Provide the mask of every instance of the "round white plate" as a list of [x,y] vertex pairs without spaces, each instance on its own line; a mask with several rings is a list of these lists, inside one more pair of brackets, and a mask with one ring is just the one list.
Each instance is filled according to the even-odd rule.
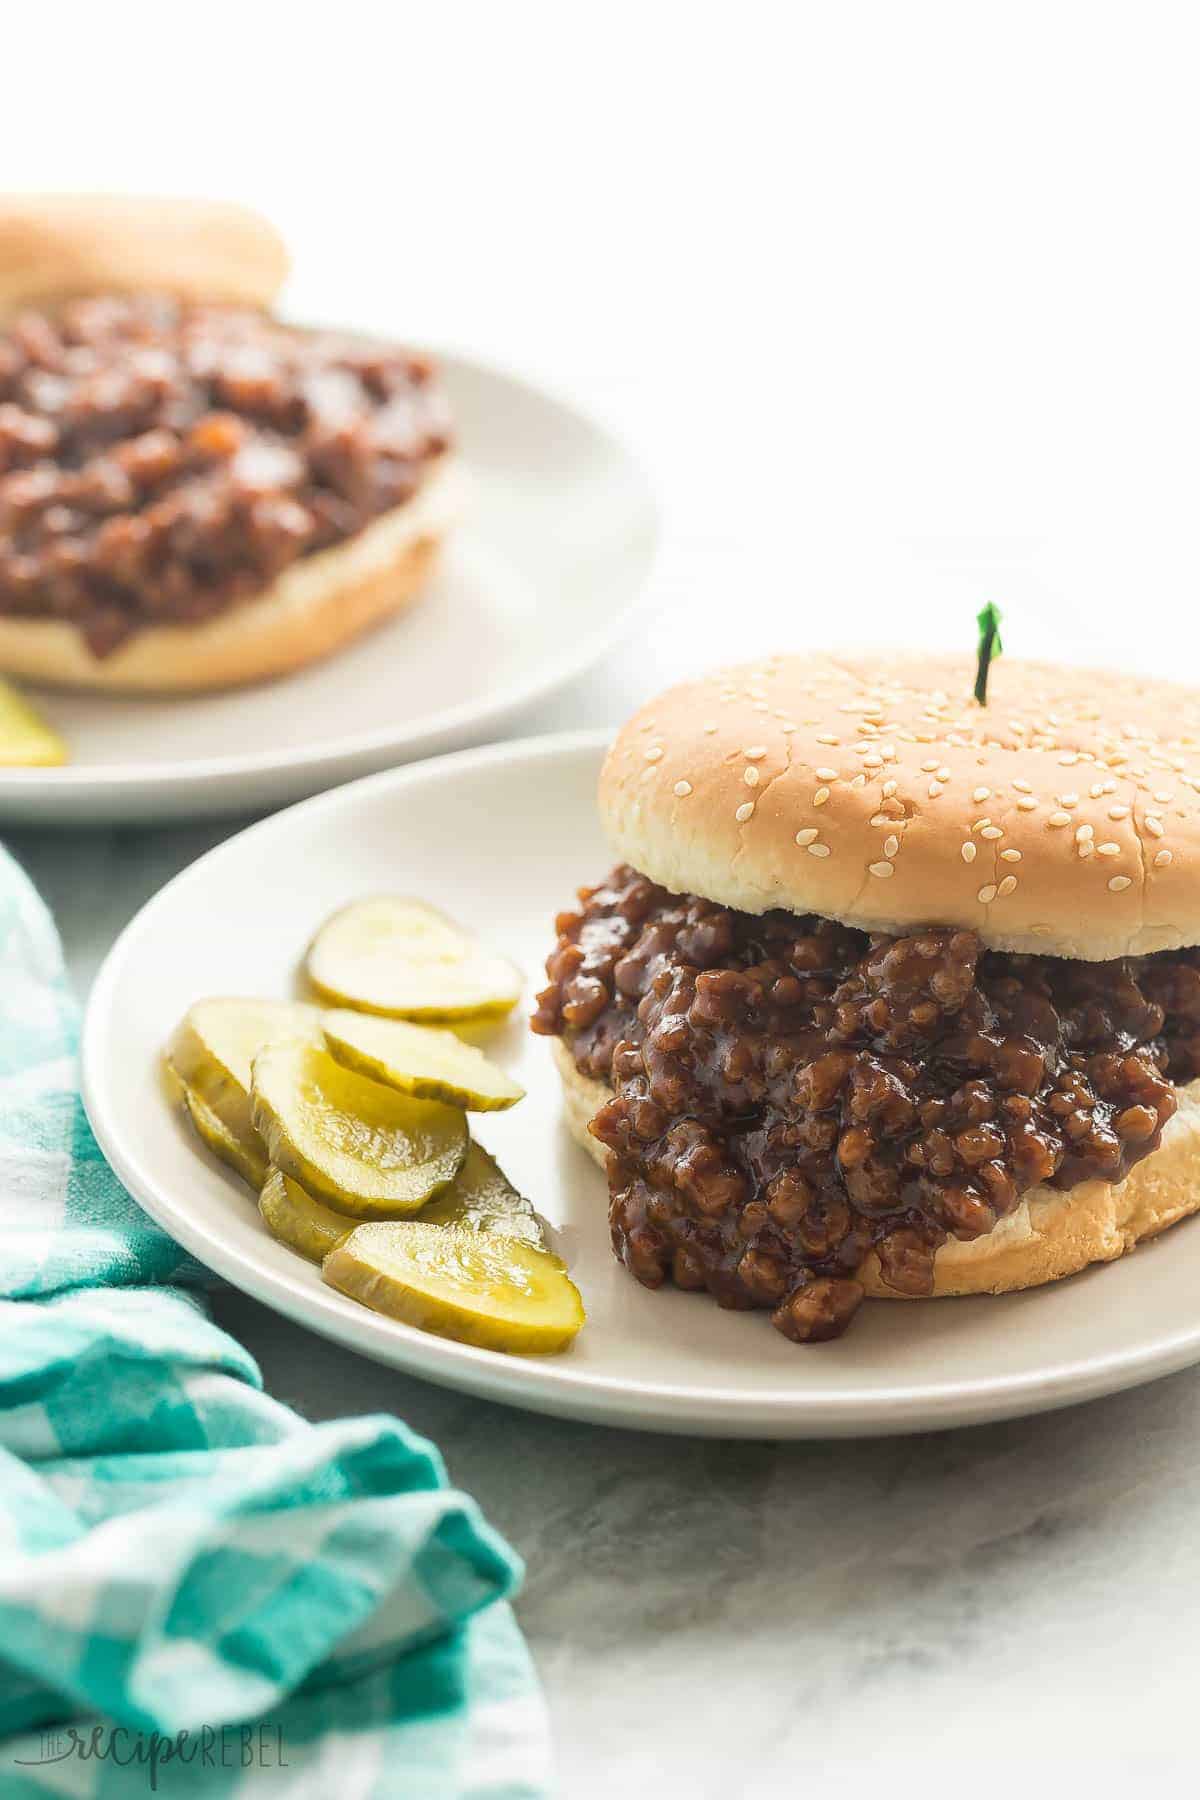
[[62,770],[0,771],[0,821],[44,824],[159,819],[274,806],[411,758],[490,737],[517,711],[592,666],[625,631],[646,582],[658,535],[656,507],[642,473],[624,449],[597,424],[520,379],[451,355],[440,355],[469,481],[463,519],[448,538],[443,564],[428,592],[413,609],[329,660],[282,681],[208,696],[147,699],[76,695],[33,690],[36,701],[69,742],[73,761]]
[[371,1313],[323,1285],[317,1270],[269,1238],[246,1191],[203,1153],[162,1100],[155,1071],[160,1047],[190,1001],[210,993],[291,993],[299,955],[320,920],[353,897],[386,890],[425,896],[523,965],[530,994],[539,983],[555,912],[610,866],[592,803],[602,743],[591,735],[536,739],[449,757],[375,777],[288,810],[224,843],[171,882],[135,917],[110,954],[92,992],[83,1043],[84,1100],[101,1147],[143,1206],[205,1264],[279,1311],[379,1361],[485,1397],[560,1415],[675,1432],[774,1437],[888,1433],[945,1427],[1046,1409],[1120,1389],[1200,1360],[1200,1220],[1184,1224],[1119,1263],[1025,1295],[916,1304],[869,1302],[842,1340],[803,1348],[787,1343],[763,1314],[724,1313],[706,1296],[643,1289],[611,1258],[603,1176],[565,1133],[548,1045],[527,1032],[525,1007],[496,1035],[495,1054],[528,1086],[528,1098],[509,1113],[478,1119],[478,1135],[549,1220],[587,1303],[588,1326],[563,1357],[520,1359],[456,1345]]

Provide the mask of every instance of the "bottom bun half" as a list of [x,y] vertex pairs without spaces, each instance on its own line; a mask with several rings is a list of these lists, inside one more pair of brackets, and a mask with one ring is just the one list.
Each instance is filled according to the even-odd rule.
[[453,464],[436,468],[409,502],[384,514],[346,542],[296,561],[259,597],[238,604],[203,624],[154,626],[139,632],[109,657],[95,658],[76,627],[61,621],[0,617],[0,673],[52,686],[116,693],[193,692],[241,685],[283,675],[325,658],[374,626],[406,609],[417,597],[432,571],[444,533],[458,513],[463,481]]
[[[950,1239],[935,1254],[933,1297],[996,1294],[1040,1285],[1077,1273],[1093,1263],[1112,1261],[1200,1208],[1200,1084],[1198,1080],[1178,1090],[1179,1111],[1164,1129],[1160,1148],[1137,1164],[1125,1180],[1117,1185],[1092,1179],[1064,1193],[1042,1185],[1029,1191],[1017,1208],[985,1236],[966,1242]],[[556,1039],[551,1046],[564,1089],[566,1121],[573,1137],[604,1169],[607,1152],[587,1129],[592,1118],[613,1095],[608,1085],[581,1075],[566,1045]],[[897,1294],[882,1282],[877,1258],[871,1253],[858,1276],[871,1297],[899,1300],[917,1297]]]

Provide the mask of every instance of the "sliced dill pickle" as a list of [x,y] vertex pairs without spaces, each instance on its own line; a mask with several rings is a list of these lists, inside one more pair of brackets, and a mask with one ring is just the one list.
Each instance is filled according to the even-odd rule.
[[201,1000],[190,1008],[171,1040],[167,1056],[181,1078],[244,1144],[255,1139],[250,1103],[251,1072],[254,1056],[270,1041],[297,1037],[317,1040],[319,1011],[311,1006],[280,1000],[224,997]]
[[583,1302],[562,1261],[549,1252],[495,1233],[407,1220],[360,1225],[326,1256],[321,1269],[324,1281],[375,1310],[432,1333],[488,1349],[520,1354],[548,1354],[567,1348],[585,1321]]
[[530,1202],[514,1188],[490,1154],[472,1141],[462,1169],[450,1187],[423,1208],[420,1215],[421,1222],[495,1232],[519,1240],[534,1248],[546,1248],[544,1224]]
[[0,681],[0,765],[12,767],[37,767],[60,766],[68,762],[69,754],[65,742],[41,716],[22,694],[5,682]]
[[450,1031],[397,1019],[374,1017],[344,1008],[321,1014],[321,1025],[328,1049],[339,1063],[386,1085],[420,1098],[434,1099],[472,1111],[506,1110],[524,1096],[524,1090],[478,1050]]
[[355,903],[328,919],[309,948],[306,965],[308,977],[319,995],[331,1005],[392,1017],[426,1021],[446,1021],[501,1015],[511,1010],[521,994],[521,975],[514,965],[475,942],[441,914],[420,902],[383,896]]
[[260,1212],[272,1236],[317,1264],[353,1227],[353,1222],[344,1215],[335,1212],[313,1197],[276,1167],[270,1167],[262,1187],[259,1200]]
[[415,1211],[451,1183],[465,1161],[469,1139],[464,1114],[458,1109],[404,1095],[341,1066],[325,1050],[300,1040],[270,1044],[253,1060],[252,1117],[273,1162],[302,1187],[337,1210],[355,1217],[395,1216]]
[[162,1090],[168,1105],[173,1108],[178,1107],[183,1109],[186,1105],[186,1085],[171,1060],[169,1054],[164,1054],[160,1063],[160,1075]]
[[210,1151],[242,1177],[253,1189],[258,1190],[266,1178],[268,1166],[266,1156],[257,1135],[250,1141],[244,1141],[235,1135],[199,1094],[185,1086],[183,1092],[184,1106],[198,1135]]

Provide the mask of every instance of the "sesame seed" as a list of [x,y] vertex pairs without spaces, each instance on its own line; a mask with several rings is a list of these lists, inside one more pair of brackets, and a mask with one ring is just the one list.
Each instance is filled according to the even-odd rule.
[[1032,792],[1030,784],[1025,780],[1018,778],[1014,778],[1011,785],[1018,791],[1022,793],[1028,794]]
[[949,767],[943,764],[936,771],[938,780],[944,783],[951,779],[951,771]]
[[828,733],[817,734],[815,741],[825,745],[835,746],[840,742],[836,734]]
[[1120,803],[1108,809],[1108,816],[1111,820],[1118,821],[1128,817],[1129,813],[1129,807]]
[[1059,758],[1060,766],[1074,766],[1080,761],[1078,753],[1071,752]]
[[1059,795],[1059,802],[1062,807],[1067,808],[1074,808],[1079,802],[1079,793],[1071,792]]
[[939,782],[934,780],[929,783],[928,790],[928,794],[930,798],[937,798],[943,791],[943,785]]
[[703,731],[707,734],[715,734],[718,729],[718,725],[711,721],[704,724]]
[[1168,791],[1155,791],[1153,795],[1154,799],[1161,804],[1167,804],[1171,800],[1172,796]]
[[1014,891],[1017,885],[1017,878],[1011,874],[1003,878],[996,891],[998,899],[1006,897]]
[[894,865],[889,861],[880,861],[869,864],[869,871],[872,876],[885,879],[891,877],[894,873]]
[[1090,840],[1085,840],[1077,844],[1077,853],[1080,859],[1086,859],[1090,858],[1094,851],[1094,843]]
[[693,792],[692,785],[687,780],[681,779],[675,784],[673,792],[676,796],[681,798],[689,796]]
[[977,845],[972,841],[968,840],[963,843],[961,847],[961,854],[963,861],[969,864],[975,860],[977,853]]
[[996,885],[992,884],[987,884],[978,891],[977,898],[980,903],[987,905],[991,903],[996,897],[998,891]]
[[812,803],[815,807],[819,807],[825,804],[830,798],[830,790],[828,786],[822,786],[814,792]]
[[1121,847],[1117,842],[1103,842],[1097,846],[1097,852],[1100,856],[1109,857],[1119,856],[1121,852]]
[[1158,867],[1165,866],[1171,863],[1173,859],[1173,854],[1171,850],[1167,849],[1161,849],[1156,854],[1154,858],[1154,866]]
[[838,771],[830,767],[827,766],[823,767],[819,767],[814,771],[819,781],[830,782],[837,779]]
[[1070,824],[1070,814],[1064,811],[1057,811],[1049,816],[1047,823],[1050,828],[1059,828]]
[[884,798],[890,798],[896,794],[898,784],[896,780],[891,779],[884,783],[881,791]]
[[753,765],[749,765],[744,769],[743,776],[743,780],[746,786],[753,787],[758,785],[760,776],[758,768]]
[[972,798],[976,803],[984,801],[991,795],[991,788],[982,785],[973,790]]
[[1021,861],[1022,857],[1022,853],[1018,850],[1014,848],[1007,848],[1000,852],[1001,859],[1011,862]]
[[1104,783],[1099,782],[1092,785],[1089,790],[1090,797],[1094,798],[1098,798],[1102,796],[1105,790]]
[[891,824],[891,816],[885,813],[879,812],[872,817],[869,822],[872,827],[883,827]]
[[983,838],[989,840],[996,840],[1003,836],[1003,829],[992,825],[987,825],[980,830],[979,835]]
[[817,828],[810,827],[798,831],[795,836],[795,843],[801,847],[807,847],[815,841],[818,835]]
[[923,761],[920,766],[923,772],[930,773],[934,773],[939,766],[936,758],[928,758]]
[[883,758],[876,753],[872,752],[867,754],[863,757],[864,766],[868,768],[878,768],[882,766]]
[[1160,838],[1164,835],[1164,828],[1160,820],[1153,815],[1147,814],[1145,818],[1146,829],[1150,832],[1152,836]]
[[1017,804],[1018,809],[1026,812],[1036,810],[1038,803],[1034,798],[1024,796],[1018,799]]
[[1091,840],[1094,836],[1094,828],[1091,824],[1085,823],[1078,826],[1075,832],[1076,842],[1081,843]]
[[814,842],[807,847],[809,854],[818,857],[828,857],[830,854],[830,847],[822,843]]
[[750,761],[760,760],[767,755],[767,746],[756,746],[744,748],[743,755]]
[[735,812],[735,818],[739,823],[743,823],[747,821],[753,816],[754,810],[754,803],[752,802],[746,802],[738,806]]
[[1127,888],[1131,885],[1131,878],[1126,876],[1115,876],[1109,880],[1107,884],[1109,891],[1116,892],[1120,892]]
[[852,778],[849,784],[851,788],[860,788],[866,785],[867,778],[865,774],[861,772]]
[[661,746],[652,746],[644,752],[645,759],[650,762],[655,762],[661,759],[664,753]]
[[893,857],[898,853],[900,846],[900,839],[893,834],[884,840],[883,849],[884,856],[889,858]]

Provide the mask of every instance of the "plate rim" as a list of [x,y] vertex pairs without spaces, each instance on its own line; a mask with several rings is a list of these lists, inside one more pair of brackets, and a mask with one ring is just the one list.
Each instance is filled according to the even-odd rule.
[[[517,675],[498,691],[488,687],[474,701],[464,700],[424,719],[418,726],[393,725],[329,740],[318,753],[303,747],[186,759],[26,768],[0,768],[0,802],[26,802],[39,792],[65,802],[99,792],[122,797],[145,791],[160,793],[175,783],[202,784],[304,773],[319,778],[322,771],[355,759],[390,753],[401,756],[465,731],[488,733],[504,720],[577,679],[624,639],[650,601],[653,577],[662,551],[665,514],[645,459],[607,418],[503,360],[479,356],[455,345],[422,346],[447,363],[524,390],[585,426],[614,453],[642,495],[650,536],[646,564],[624,603],[607,613],[590,631],[570,636],[561,652],[543,665],[540,673]],[[135,705],[144,696],[114,696]]]
[[290,829],[297,814],[336,809],[373,791],[396,790],[501,764],[600,753],[612,739],[608,728],[529,736],[445,754],[361,778],[294,804],[231,835],[180,870],[138,909],[109,949],[90,989],[80,1037],[81,1096],[88,1119],[102,1152],[140,1206],[182,1246],[231,1285],[321,1336],[416,1377],[507,1405],[591,1423],[696,1436],[778,1438],[869,1437],[943,1429],[1037,1413],[1102,1397],[1200,1362],[1200,1311],[1194,1325],[1101,1355],[1061,1359],[1029,1372],[833,1393],[771,1386],[749,1398],[744,1390],[611,1376],[571,1369],[566,1359],[512,1357],[443,1339],[362,1309],[362,1320],[346,1315],[342,1297],[318,1289],[316,1300],[283,1272],[246,1259],[164,1193],[110,1120],[103,1075],[102,1039],[109,1026],[120,984],[145,920],[169,903],[173,890],[243,841]]

